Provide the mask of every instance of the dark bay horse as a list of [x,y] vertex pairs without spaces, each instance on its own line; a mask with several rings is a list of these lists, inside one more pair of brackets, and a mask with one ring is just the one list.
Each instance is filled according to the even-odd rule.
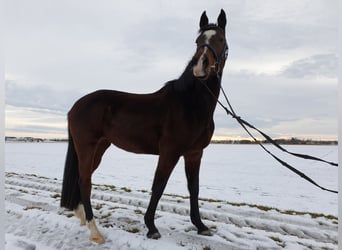
[[129,152],[160,155],[153,182],[151,199],[144,218],[148,231],[147,238],[159,239],[160,235],[154,223],[154,218],[157,205],[167,183],[169,177],[180,157],[184,157],[186,174],[190,196],[190,214],[192,223],[197,227],[199,235],[211,235],[210,229],[202,223],[199,211],[198,201],[200,164],[203,150],[210,142],[214,129],[213,115],[220,90],[221,79],[226,59],[228,48],[225,35],[226,17],[225,13],[222,9],[217,20],[217,24],[209,24],[205,10],[200,19],[200,26],[199,35],[196,41],[197,47],[194,55],[179,79],[168,82],[160,90],[150,94],[134,94],[108,90],[101,90],[88,94],[77,101],[68,114],[68,120],[69,142],[64,173],[61,202],[61,206],[75,211],[77,217],[81,218],[81,224],[85,226],[86,220],[90,231],[90,240],[97,243],[103,243],[104,239],[94,222],[90,199],[91,191],[91,175],[97,168],[106,149],[112,144]]

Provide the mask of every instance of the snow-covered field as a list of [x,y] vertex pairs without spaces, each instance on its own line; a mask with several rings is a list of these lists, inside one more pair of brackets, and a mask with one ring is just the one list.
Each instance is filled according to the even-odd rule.
[[[106,239],[105,245],[95,246],[88,242],[88,228],[78,226],[79,222],[69,211],[59,208],[59,197],[67,144],[61,143],[47,144],[6,143],[5,187],[7,220],[6,239],[6,249],[193,249],[262,249],[275,248],[298,249],[337,249],[337,195],[325,192],[313,186],[290,172],[276,162],[255,145],[210,145],[205,151],[201,167],[200,182],[201,212],[205,222],[216,234],[211,237],[198,236],[190,221],[185,176],[181,160],[171,177],[157,211],[156,223],[163,237],[157,241],[147,239],[143,218],[149,199],[149,193],[157,160],[156,156],[130,154],[113,147],[107,151],[99,168],[93,176],[93,208],[99,227]],[[337,189],[337,168],[314,162],[296,159],[285,156],[284,158],[306,173],[320,184],[332,189]],[[311,154],[333,161],[337,161],[338,148],[334,146],[286,146],[292,151]]]

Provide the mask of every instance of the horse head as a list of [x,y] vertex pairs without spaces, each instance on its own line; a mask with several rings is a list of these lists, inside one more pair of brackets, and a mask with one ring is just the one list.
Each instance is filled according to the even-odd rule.
[[200,26],[199,35],[196,40],[197,48],[196,52],[193,58],[194,65],[192,69],[193,71],[193,75],[197,78],[204,80],[208,79],[212,75],[222,75],[222,73],[228,53],[228,47],[225,36],[226,16],[225,12],[222,9],[220,13],[217,20],[217,24],[208,23],[208,19],[205,10],[202,14],[200,21]]

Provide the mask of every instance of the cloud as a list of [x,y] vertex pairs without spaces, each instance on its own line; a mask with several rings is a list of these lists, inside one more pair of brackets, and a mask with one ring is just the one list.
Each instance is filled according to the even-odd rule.
[[293,78],[319,77],[333,78],[337,78],[337,68],[338,62],[336,54],[321,54],[319,55],[314,55],[310,57],[298,60],[295,61],[284,69],[281,73],[282,76]]
[[13,81],[6,80],[5,83],[5,119],[6,135],[13,136],[33,136],[47,138],[65,138],[67,133],[67,113],[75,101],[83,95],[76,91],[71,91],[55,90],[48,85],[44,86],[37,85],[35,86],[26,86]]
[[48,85],[45,86],[41,85],[31,86],[27,86],[19,84],[14,81],[6,80],[5,83],[5,104],[10,105],[16,107],[27,108],[35,110],[40,110],[40,112],[49,113],[61,114],[65,114],[70,109],[72,105],[77,99],[81,97],[80,93],[76,91],[71,91],[55,90]]
[[[57,89],[80,89],[87,91],[103,88],[118,89],[128,91],[147,92],[152,91],[166,82],[179,76],[195,50],[195,42],[200,15],[204,9],[208,7],[205,1],[198,1],[194,7],[193,3],[182,3],[183,9],[174,3],[154,1],[127,3],[123,1],[100,3],[93,5],[86,1],[65,1],[49,2],[37,0],[29,4],[24,1],[16,0],[7,4],[7,19],[6,74],[12,76],[11,80],[18,80],[32,86],[48,84]],[[215,15],[209,19],[215,21],[221,7],[218,3],[209,7]]]
[[328,48],[334,48],[336,44],[336,40],[328,38],[335,37],[336,39],[337,31],[336,19],[338,15],[336,5],[336,1],[327,2],[318,0],[313,2],[308,0],[298,1],[291,1],[277,2],[256,0],[258,1],[246,1],[241,12],[240,10],[238,22],[240,27],[237,32],[239,37],[244,39],[244,48],[251,48],[255,51],[260,50],[264,53],[268,51],[281,50],[288,50],[300,48],[308,48],[308,47],[325,50]]
[[[338,98],[337,93],[337,79],[328,79],[324,78],[314,79],[310,78],[306,79],[300,79],[290,78],[278,75],[260,75],[242,72],[239,74],[226,74],[224,75],[222,84],[233,108],[238,115],[258,128],[273,136],[278,137],[283,135],[294,136],[301,134],[314,137],[314,130],[317,136],[332,138],[333,135],[337,136],[337,102]],[[234,119],[227,115],[218,104],[215,113],[216,133],[229,135],[236,137],[238,134],[247,136]],[[310,134],[304,129],[310,125]],[[226,103],[221,93],[220,99],[224,103]],[[322,126],[322,123],[329,123],[329,126]]]
[[[22,110],[16,114],[24,117],[24,112],[33,112],[31,117],[24,122],[53,114],[57,120],[41,121],[31,126],[46,126],[42,130],[48,129],[48,122],[59,122],[78,98],[91,91],[106,88],[138,93],[149,93],[161,88],[166,81],[179,77],[195,50],[195,39],[197,35],[199,18],[203,10],[207,10],[210,21],[215,22],[220,9],[225,9],[227,16],[227,37],[230,49],[223,79],[223,84],[234,106],[240,115],[260,127],[271,130],[273,125],[308,118],[333,121],[336,117],[337,83],[335,70],[337,62],[336,54],[337,16],[336,1],[311,0],[295,1],[245,1],[221,0],[209,5],[205,0],[191,1],[112,1],[100,2],[95,5],[87,1],[53,1],[35,0],[31,1],[13,0],[6,3],[6,109],[10,107]],[[230,128],[238,132],[240,128],[232,121],[227,120],[223,111],[218,106],[215,116],[217,132]],[[11,113],[6,117],[10,120],[15,118]]]
[[337,123],[336,119],[328,119],[322,120],[309,117],[302,117],[302,118],[288,122],[289,121],[285,121],[273,124],[270,130],[272,130],[276,137],[287,137],[285,138],[294,137],[299,137],[309,139],[336,139],[337,129]]
[[65,138],[67,134],[67,127],[66,114],[62,113],[51,112],[50,110],[34,109],[30,108],[12,106],[7,104],[5,107],[5,112],[6,120],[5,118],[6,135],[11,136],[33,136],[47,138]]
[[230,67],[234,72],[242,70],[248,71],[257,74],[275,74],[294,61],[303,58],[307,58],[315,55],[318,55],[336,52],[338,30],[336,25],[338,15],[336,5],[336,1],[305,1],[286,1],[279,3],[279,1],[244,1],[237,12],[231,14],[232,21],[228,27],[228,42],[230,46]]

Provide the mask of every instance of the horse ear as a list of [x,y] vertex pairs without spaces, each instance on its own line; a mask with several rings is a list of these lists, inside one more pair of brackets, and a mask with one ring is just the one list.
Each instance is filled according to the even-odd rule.
[[222,28],[224,30],[225,30],[226,22],[226,15],[223,9],[222,8],[219,16],[217,20],[218,26]]
[[203,29],[201,28],[205,26],[208,25],[208,18],[206,14],[206,11],[204,11],[201,16],[200,21],[200,28]]

